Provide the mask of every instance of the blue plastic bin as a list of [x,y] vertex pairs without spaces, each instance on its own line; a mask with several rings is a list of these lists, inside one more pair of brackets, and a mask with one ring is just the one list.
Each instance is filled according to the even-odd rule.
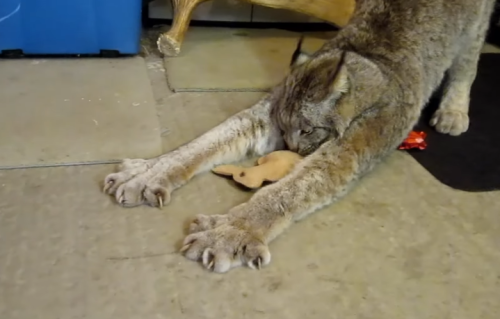
[[24,55],[51,55],[100,54],[102,50],[116,51],[120,54],[138,54],[140,46],[142,0],[0,0],[0,51],[21,50]]

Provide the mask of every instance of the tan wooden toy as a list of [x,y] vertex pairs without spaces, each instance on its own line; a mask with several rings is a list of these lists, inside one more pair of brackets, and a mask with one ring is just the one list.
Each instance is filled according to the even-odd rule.
[[[351,17],[355,7],[355,0],[242,0],[253,4],[273,8],[284,9],[301,13],[333,24],[339,27],[344,27],[348,22]],[[166,56],[176,56],[180,53],[182,43],[190,22],[193,10],[201,3],[208,0],[171,0],[174,10],[173,23],[169,31],[164,33],[159,36],[157,43],[159,51]]]
[[232,176],[235,181],[251,189],[255,189],[261,187],[264,182],[275,182],[287,175],[302,158],[300,155],[290,151],[276,151],[258,159],[257,166],[249,167],[244,167],[233,165],[224,165],[216,167],[211,170],[217,174],[227,176]]

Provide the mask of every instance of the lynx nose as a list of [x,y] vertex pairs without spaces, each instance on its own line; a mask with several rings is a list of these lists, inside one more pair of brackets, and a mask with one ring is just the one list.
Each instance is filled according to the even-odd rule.
[[293,142],[293,140],[291,141],[287,139],[285,139],[285,142],[288,149],[289,150],[293,152],[297,152],[298,150],[298,144]]
[[290,134],[286,134],[284,137],[285,142],[288,149],[293,152],[297,152],[299,147],[298,143],[297,138]]

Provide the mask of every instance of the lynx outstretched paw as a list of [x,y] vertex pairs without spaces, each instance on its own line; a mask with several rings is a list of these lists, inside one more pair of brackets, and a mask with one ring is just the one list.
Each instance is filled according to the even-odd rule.
[[467,131],[469,126],[469,115],[465,112],[453,110],[437,110],[434,114],[430,122],[430,125],[435,127],[438,132],[445,134],[449,134],[453,136],[457,136]]
[[146,171],[151,167],[148,165],[148,161],[141,159],[124,159],[120,164],[118,168],[119,172],[107,175],[104,181],[104,186],[103,191],[108,194],[114,194],[118,188],[121,184]]
[[211,218],[212,216],[199,215],[197,219],[200,231],[192,233],[185,238],[181,252],[189,259],[196,261],[200,260],[206,269],[219,273],[223,273],[233,268],[245,265],[253,269],[258,269],[270,263],[271,259],[271,255],[267,245],[257,238],[247,230],[236,227],[229,222],[229,218],[221,218],[225,215],[214,215],[219,217]]
[[103,191],[108,194],[114,196],[119,205],[126,207],[133,207],[145,204],[151,206],[162,207],[170,202],[170,190],[168,186],[168,182],[165,177],[164,166],[156,165],[158,162],[154,160],[150,160],[134,159],[135,160],[126,159],[120,164],[118,172],[107,175],[104,181],[104,186]]

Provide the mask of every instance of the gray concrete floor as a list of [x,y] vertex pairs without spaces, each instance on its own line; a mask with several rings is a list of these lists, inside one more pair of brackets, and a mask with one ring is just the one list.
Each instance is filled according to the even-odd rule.
[[[251,195],[236,188],[225,179],[209,174],[201,175],[174,194],[171,204],[162,210],[146,207],[122,209],[100,192],[102,178],[114,169],[114,165],[77,166],[0,171],[0,319],[100,318],[271,318],[444,319],[496,319],[500,313],[500,192],[469,193],[453,190],[437,181],[405,152],[396,152],[369,175],[343,200],[298,223],[271,244],[273,263],[259,272],[242,267],[223,275],[209,273],[197,264],[187,260],[176,252],[189,217],[199,213],[222,213],[231,207],[248,199]],[[148,54],[146,62],[156,100],[164,152],[191,139],[259,98],[260,93],[171,93],[167,88],[161,58]]]
[[[0,170],[9,167],[36,167],[57,164],[107,163],[120,160],[125,157],[154,156],[161,152],[160,131],[156,112],[155,101],[144,59],[140,57],[117,59],[96,58],[64,59],[0,59]],[[95,141],[99,141],[98,148]]]

